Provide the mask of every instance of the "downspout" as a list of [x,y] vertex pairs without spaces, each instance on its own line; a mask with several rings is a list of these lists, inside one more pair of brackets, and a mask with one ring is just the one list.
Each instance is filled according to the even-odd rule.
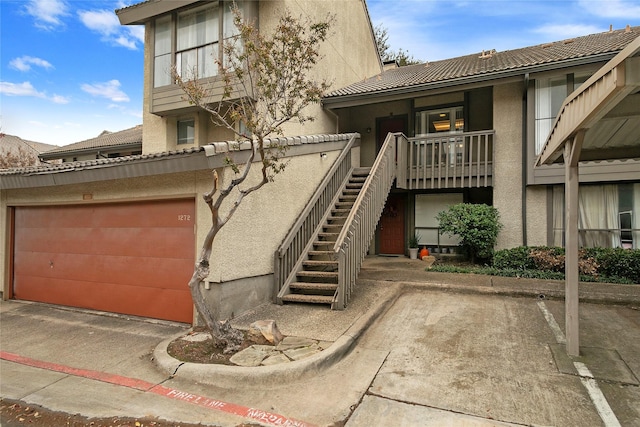
[[524,78],[524,83],[522,117],[522,149],[523,153],[522,158],[522,188],[521,211],[522,219],[521,217],[522,225],[522,246],[527,246],[527,201],[526,203],[527,196],[526,192],[527,186],[528,157],[527,136],[527,119],[528,117],[527,98],[529,82],[529,73],[525,73]]

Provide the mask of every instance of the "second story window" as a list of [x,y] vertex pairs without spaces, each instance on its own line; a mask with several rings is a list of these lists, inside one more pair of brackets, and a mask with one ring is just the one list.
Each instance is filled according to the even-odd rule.
[[535,86],[535,152],[537,156],[542,149],[550,132],[554,122],[566,97],[589,78],[590,74],[581,73],[583,74],[572,74],[546,78],[536,79]]
[[217,65],[215,61],[218,56],[218,43],[220,30],[219,21],[218,6],[214,5],[179,13],[177,19],[176,58],[176,69],[182,78],[202,78],[215,76],[217,72]]
[[242,11],[244,6],[242,1],[228,2],[218,2],[212,1],[203,6],[186,10],[170,15],[163,16],[155,20],[154,55],[154,88],[172,85],[171,71],[173,67],[180,76],[184,79],[215,77],[218,73],[218,65],[216,61],[223,58],[222,47],[224,41],[237,35],[232,7],[235,3]]
[[451,133],[464,131],[464,119],[462,106],[453,107],[435,110],[425,110],[416,112],[415,123],[415,136],[421,135],[439,133]]
[[166,86],[171,84],[171,16],[167,16],[162,18],[157,19],[155,23],[155,33],[154,78],[154,87]]

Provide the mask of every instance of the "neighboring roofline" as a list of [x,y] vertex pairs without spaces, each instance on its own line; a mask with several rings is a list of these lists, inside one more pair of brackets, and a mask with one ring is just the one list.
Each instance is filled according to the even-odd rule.
[[322,103],[325,108],[330,109],[342,108],[377,102],[378,98],[393,96],[401,96],[408,97],[417,93],[459,86],[475,84],[521,76],[527,74],[543,72],[607,61],[614,57],[620,51],[597,54],[585,57],[568,59],[559,61],[485,73],[479,73],[474,75],[436,81],[402,87],[391,88],[355,94],[339,95],[323,98]]
[[[200,147],[168,152],[64,163],[60,164],[14,169],[0,170],[0,190],[44,187],[77,184],[100,181],[130,178],[214,169],[228,166],[226,158],[231,155],[239,163],[248,160],[251,144],[247,142],[239,143],[235,141],[213,143]],[[289,146],[286,156],[296,156],[341,149],[352,138],[361,138],[356,132],[346,134],[318,135],[292,137],[272,138],[265,141],[267,145],[272,141]]]
[[92,153],[110,152],[133,149],[142,149],[142,142],[136,142],[132,143],[108,145],[100,147],[93,147],[78,149],[72,149],[67,151],[57,150],[52,153],[46,152],[39,154],[39,158],[43,160],[52,160],[59,159],[70,156],[91,154]]

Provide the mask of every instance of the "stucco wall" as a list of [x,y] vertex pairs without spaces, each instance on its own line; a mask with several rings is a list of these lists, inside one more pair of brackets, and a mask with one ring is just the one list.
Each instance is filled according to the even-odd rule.
[[[330,90],[339,88],[371,76],[381,72],[381,65],[365,5],[364,0],[275,0],[259,3],[259,30],[269,35],[273,30],[282,11],[287,10],[295,17],[308,17],[315,21],[323,18],[332,12],[330,37],[320,47],[321,59],[311,72],[311,77],[317,80],[326,80],[332,84]],[[189,147],[185,146],[176,147],[175,118],[164,118],[150,113],[150,96],[152,88],[152,32],[148,23],[146,31],[144,62],[144,84],[143,119],[143,153],[153,153]],[[304,113],[316,119],[303,124],[293,121],[282,126],[283,134],[287,136],[325,134],[338,133],[338,124],[334,115],[324,110],[320,104],[315,104],[308,107]],[[211,142],[234,139],[228,132],[218,132],[208,120],[198,120],[202,124],[206,124],[203,141],[196,141],[196,145],[203,145]]]
[[[258,191],[246,197],[232,218],[215,239],[208,281],[214,283],[210,295],[205,291],[207,299],[217,310],[228,314],[241,312],[271,299],[273,264],[273,254],[317,186],[340,153],[333,148],[324,159],[316,152],[289,158],[289,163],[285,171]],[[195,258],[199,255],[203,240],[211,225],[210,210],[200,195],[212,189],[212,172],[204,170],[190,172],[71,185],[13,190],[3,190],[0,195],[0,273],[3,280],[2,289],[6,292],[8,284],[7,277],[7,206],[113,202],[118,201],[139,201],[147,199],[164,199],[174,197],[193,197],[196,202],[196,237]],[[225,185],[234,175],[230,168],[219,169],[220,184]],[[260,174],[259,163],[255,163],[248,182],[243,188],[254,183]],[[236,290],[216,288],[214,284],[226,282],[245,290],[243,295]],[[226,212],[230,204],[236,202],[237,194],[231,194],[222,208],[222,214]],[[92,201],[83,201],[84,194],[92,194]],[[214,296],[215,292],[226,297],[221,301]],[[322,150],[322,144],[318,144],[318,150]]]
[[526,195],[526,202],[527,240],[526,244],[529,246],[546,246],[548,243],[548,234],[547,230],[548,224],[548,209],[547,186],[532,186],[527,188]]
[[493,205],[498,209],[503,227],[498,237],[497,249],[516,247],[522,245],[522,190],[522,105],[523,83],[512,83],[495,86],[493,92],[494,103],[493,111],[495,135],[494,144],[493,179],[494,186]]

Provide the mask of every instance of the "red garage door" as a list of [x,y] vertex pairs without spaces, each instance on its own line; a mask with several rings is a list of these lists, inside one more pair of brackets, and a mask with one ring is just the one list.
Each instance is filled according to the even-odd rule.
[[13,294],[16,299],[42,302],[191,323],[192,319],[192,304],[188,286],[194,264],[194,201],[191,199],[147,202],[36,207],[19,207],[15,209],[14,243]]

